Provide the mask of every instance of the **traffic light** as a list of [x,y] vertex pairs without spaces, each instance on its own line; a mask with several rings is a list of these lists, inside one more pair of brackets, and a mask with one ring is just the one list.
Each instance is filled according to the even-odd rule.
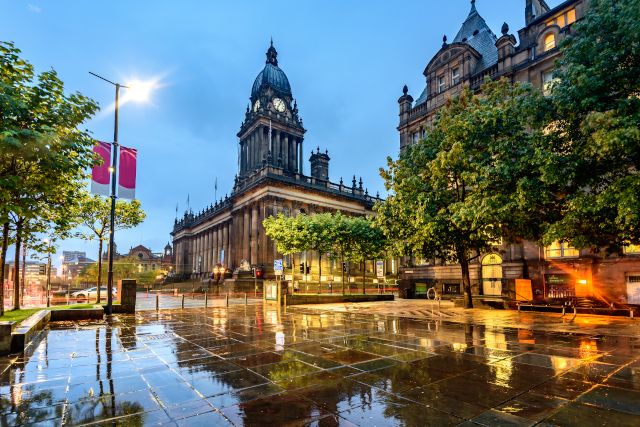
[[347,272],[347,263],[345,262],[342,263],[342,268],[343,272]]
[[309,266],[311,265],[307,265],[306,268],[306,274],[310,274],[311,267]]
[[46,275],[46,265],[39,265],[39,275],[43,276]]
[[299,269],[301,274],[304,274],[305,272],[305,263],[303,262],[301,263],[300,264]]
[[252,267],[252,277],[254,278],[258,277],[256,275],[256,267]]

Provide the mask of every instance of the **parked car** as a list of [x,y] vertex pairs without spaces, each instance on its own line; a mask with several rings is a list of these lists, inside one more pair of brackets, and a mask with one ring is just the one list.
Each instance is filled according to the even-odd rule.
[[[70,293],[72,298],[85,299],[93,299],[97,298],[97,287],[88,288]],[[100,287],[101,299],[104,295],[105,299],[107,295],[107,287]],[[117,290],[114,286],[112,289],[112,296],[115,298],[117,294]]]

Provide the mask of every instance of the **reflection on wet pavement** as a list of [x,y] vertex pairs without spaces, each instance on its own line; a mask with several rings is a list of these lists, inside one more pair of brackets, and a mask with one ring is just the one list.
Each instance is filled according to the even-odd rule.
[[616,325],[595,323],[608,330],[566,331],[553,326],[546,331],[538,318],[532,328],[502,326],[473,321],[473,316],[455,322],[405,318],[360,311],[356,313],[295,308],[284,313],[271,306],[254,305],[151,312],[115,316],[109,323],[52,323],[31,356],[0,358],[0,425],[173,425],[358,426],[489,425],[533,425],[540,422],[552,425],[640,425],[640,338],[635,324]]

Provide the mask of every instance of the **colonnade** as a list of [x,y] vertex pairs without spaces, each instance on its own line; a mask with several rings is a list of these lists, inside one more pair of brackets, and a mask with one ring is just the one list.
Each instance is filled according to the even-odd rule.
[[298,173],[302,173],[303,169],[303,138],[294,136],[274,128],[271,129],[271,140],[269,140],[269,126],[261,125],[252,133],[246,138],[240,142],[240,171],[241,175],[256,169],[260,168],[270,150],[272,154],[272,164],[280,167],[287,171]]

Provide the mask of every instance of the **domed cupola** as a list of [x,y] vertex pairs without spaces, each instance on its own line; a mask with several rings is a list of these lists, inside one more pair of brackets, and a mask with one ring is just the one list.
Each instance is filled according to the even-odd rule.
[[279,95],[283,97],[292,97],[291,88],[286,74],[278,67],[277,52],[273,45],[273,40],[266,54],[267,58],[265,67],[258,75],[255,80],[252,88],[251,97],[252,101],[255,101],[260,96],[262,88],[269,87],[272,89]]

